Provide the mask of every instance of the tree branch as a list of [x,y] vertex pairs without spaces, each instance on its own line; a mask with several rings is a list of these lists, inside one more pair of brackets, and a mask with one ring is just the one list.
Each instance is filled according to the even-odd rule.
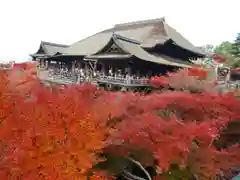
[[143,178],[142,178],[132,174],[132,173],[129,172],[125,170],[123,170],[124,175],[123,173],[124,178],[128,179],[129,180],[147,180]]
[[146,170],[141,164],[142,163],[138,163],[140,162],[133,160],[135,159],[129,158],[128,158],[131,162],[138,166],[144,173],[146,176],[148,180],[152,180],[151,176],[149,174]]

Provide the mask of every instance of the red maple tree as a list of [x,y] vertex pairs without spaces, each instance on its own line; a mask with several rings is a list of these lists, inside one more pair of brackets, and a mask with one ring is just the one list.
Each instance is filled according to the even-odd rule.
[[[57,87],[48,88],[35,78],[32,67],[26,70],[0,71],[1,82],[0,89],[0,99],[1,103],[0,108],[1,112],[0,137],[0,173],[1,179],[86,179],[86,173],[96,162],[102,160],[95,156],[95,153],[100,151],[105,145],[105,140],[108,133],[107,127],[105,124],[108,118],[106,113],[101,111],[106,107],[104,102],[95,98],[99,93],[96,88],[89,85],[83,86],[75,86],[67,87],[63,90]],[[14,79],[18,76],[18,79]]]
[[[219,172],[239,164],[240,160],[239,154],[240,150],[238,144],[220,150],[214,143],[220,138],[221,131],[226,128],[228,123],[239,118],[240,106],[239,102],[232,93],[220,94],[212,90],[212,84],[205,80],[206,73],[199,69],[185,70],[170,74],[166,77],[153,79],[152,83],[156,85],[170,85],[176,91],[156,92],[145,95],[134,93],[112,93],[98,90],[90,85],[73,85],[63,88],[56,86],[47,87],[37,79],[34,65],[26,64],[22,67],[8,71],[0,71],[1,82],[0,87],[0,140],[0,178],[5,179],[52,179],[77,179],[84,180],[88,178],[89,171],[93,171],[92,179],[109,179],[119,175],[126,178],[141,177],[141,175],[134,175],[135,171],[130,171],[127,167],[129,162],[136,165],[144,174],[142,178],[149,179],[155,178],[166,179],[172,178],[185,179],[196,177],[200,179],[213,179]],[[109,168],[103,168],[105,171],[96,171],[95,165],[106,162],[109,157],[115,157],[122,159],[116,163],[110,158],[110,167],[120,166],[120,172],[113,174]],[[188,90],[192,88],[197,88],[199,93],[192,93]],[[152,166],[155,176],[146,170]],[[103,153],[107,156],[98,156]],[[127,165],[124,159],[128,160]]]
[[[219,139],[221,133],[231,121],[239,119],[240,106],[239,102],[232,93],[221,94],[211,88],[215,87],[214,82],[209,82],[205,79],[207,75],[206,71],[199,69],[183,70],[176,73],[169,73],[167,76],[154,78],[152,83],[159,86],[172,86],[176,91],[156,92],[148,95],[126,94],[121,97],[126,101],[126,110],[124,118],[116,127],[117,130],[111,136],[111,144],[110,153],[115,153],[127,156],[136,156],[136,152],[140,149],[142,155],[137,155],[138,159],[145,167],[157,160],[157,169],[161,178],[172,176],[173,172],[172,165],[176,163],[179,169],[176,177],[178,179],[185,174],[183,178],[197,177],[201,179],[210,179],[215,177],[220,172],[240,163],[240,149],[238,143],[226,149],[218,149],[214,142]],[[197,93],[190,93],[193,87],[198,89]],[[189,79],[193,80],[189,87]],[[178,89],[183,90],[179,92]]]

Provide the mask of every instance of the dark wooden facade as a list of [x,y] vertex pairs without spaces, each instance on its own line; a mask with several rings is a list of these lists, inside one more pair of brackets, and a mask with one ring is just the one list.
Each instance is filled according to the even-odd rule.
[[[125,74],[139,76],[148,76],[158,75],[180,68],[188,68],[192,66],[192,62],[188,59],[196,59],[206,56],[200,50],[194,46],[166,23],[164,18],[149,20],[115,25],[114,27],[101,32],[68,46],[51,43],[42,42],[37,53],[31,55],[34,59],[38,59],[42,67],[46,67],[46,62],[51,63],[51,61],[55,62],[57,68],[61,68],[61,64],[73,71],[75,65],[79,63],[81,68],[89,69],[92,73],[95,71],[102,71],[104,74],[104,82],[112,80],[112,84],[116,84],[118,83],[111,78],[106,78],[105,76],[109,76],[109,68],[114,73],[121,72]],[[123,84],[119,80],[119,84]]]

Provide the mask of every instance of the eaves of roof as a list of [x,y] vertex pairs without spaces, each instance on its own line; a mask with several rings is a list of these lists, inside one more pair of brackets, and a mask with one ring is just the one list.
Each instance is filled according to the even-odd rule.
[[90,55],[95,54],[107,44],[111,39],[113,34],[115,34],[131,39],[135,40],[140,42],[143,48],[150,48],[154,47],[158,44],[163,44],[167,42],[170,38],[174,43],[182,48],[192,52],[200,56],[206,56],[201,50],[197,48],[179,33],[165,22],[165,18],[160,18],[158,19],[149,20],[143,21],[139,21],[130,23],[118,24],[111,28],[95,34],[86,38],[75,43],[63,50],[63,54],[80,55]]
[[155,63],[160,64],[171,66],[182,67],[187,68],[192,67],[193,64],[192,63],[181,61],[183,60],[174,59],[170,57],[161,55],[157,56],[154,55],[149,53],[142,48],[139,43],[136,43],[121,39],[117,38],[119,37],[114,37],[115,39],[115,41],[118,45],[120,47],[125,51],[134,56],[142,60]]

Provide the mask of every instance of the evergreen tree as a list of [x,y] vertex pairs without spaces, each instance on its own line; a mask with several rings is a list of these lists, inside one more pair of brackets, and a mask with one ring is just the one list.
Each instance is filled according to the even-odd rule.
[[227,58],[227,60],[225,64],[230,67],[236,68],[240,67],[240,33],[238,33],[236,38],[234,42],[233,43],[226,41],[215,47],[214,52],[222,55]]
[[232,46],[232,53],[238,60],[240,57],[240,34],[239,32]]

